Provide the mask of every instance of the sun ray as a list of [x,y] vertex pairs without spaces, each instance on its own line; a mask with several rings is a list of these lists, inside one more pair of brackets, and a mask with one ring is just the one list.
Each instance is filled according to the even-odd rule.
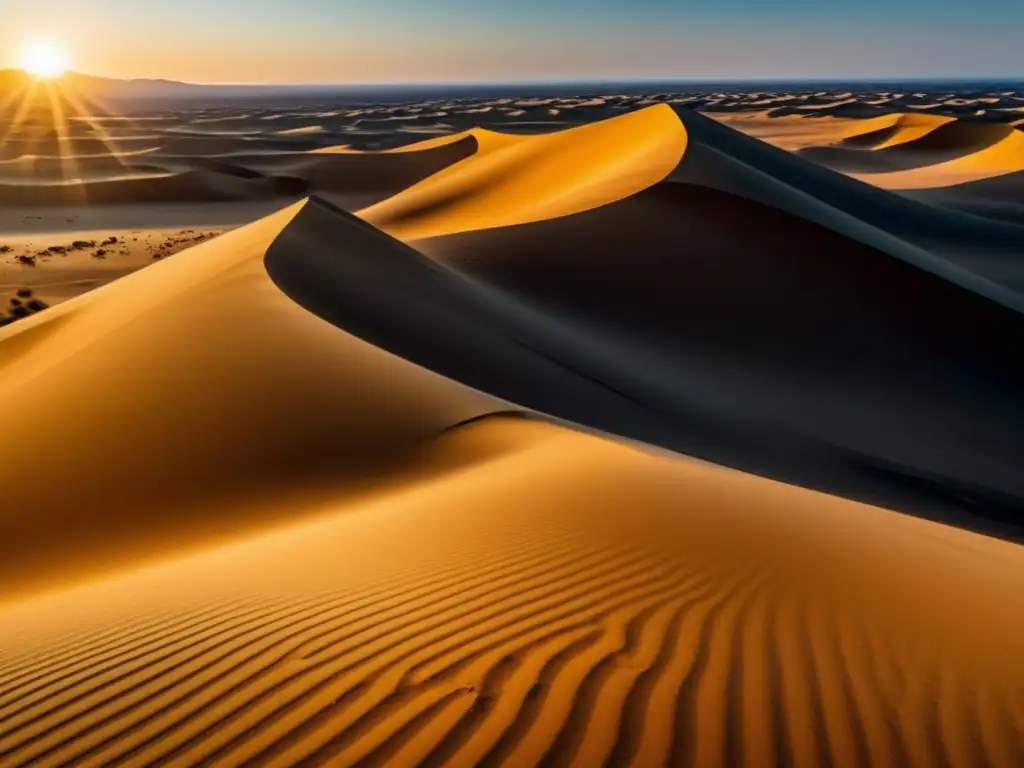
[[[114,138],[107,131],[100,122],[93,119],[88,97],[76,94],[73,90],[62,83],[57,83],[57,87],[64,97],[79,114],[80,119],[88,125],[97,139],[101,142],[111,156],[126,170],[130,169],[130,165],[125,159],[125,154],[121,151]],[[96,102],[102,107],[102,103]]]
[[53,83],[47,82],[45,86],[47,96],[50,103],[54,129],[57,139],[61,170],[64,181],[79,181],[79,169],[68,131],[68,124],[64,110]]
[[[8,124],[2,136],[0,136],[0,151],[6,146],[13,132],[18,131],[25,122],[36,102],[36,95],[39,89],[39,81],[35,80],[22,92],[24,95],[15,115]],[[6,104],[4,109],[6,112]]]

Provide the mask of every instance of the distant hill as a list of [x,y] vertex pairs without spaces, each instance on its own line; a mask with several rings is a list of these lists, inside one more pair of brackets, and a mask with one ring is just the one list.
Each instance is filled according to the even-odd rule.
[[[100,77],[73,72],[68,72],[58,81],[63,87],[85,97],[114,101],[144,99],[187,99],[210,95],[218,96],[247,93],[254,88],[243,86],[223,86],[197,85],[167,80],[153,79],[117,79]],[[8,95],[29,89],[35,79],[21,70],[0,70],[0,98],[6,99]]]
[[[261,105],[271,101],[276,105],[317,103],[341,99],[355,103],[377,103],[390,100],[399,101],[421,98],[427,95],[439,97],[452,94],[453,86],[367,85],[253,85],[196,84],[160,79],[117,79],[100,77],[69,71],[57,82],[96,112],[183,106],[207,106],[227,103]],[[22,70],[0,70],[0,112],[18,108],[24,99],[18,95],[30,92],[34,79]],[[40,89],[37,107],[48,110],[49,92]],[[66,109],[76,110],[65,104]],[[471,89],[474,94],[480,88]]]
[[[162,80],[123,80],[97,77],[70,72],[60,78],[58,88],[52,89],[41,88],[33,89],[34,79],[22,70],[0,70],[0,114],[13,112],[24,108],[26,100],[31,97],[30,110],[50,110],[50,98],[59,97],[64,112],[72,114],[83,111],[95,113],[116,112],[131,104],[146,102],[177,102],[190,100],[206,95],[213,95],[207,86],[197,86],[184,83]],[[62,92],[73,94],[74,98],[60,98]]]

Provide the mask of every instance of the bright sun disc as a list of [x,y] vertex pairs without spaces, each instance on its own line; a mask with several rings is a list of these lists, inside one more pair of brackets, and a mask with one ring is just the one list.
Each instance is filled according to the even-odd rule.
[[28,44],[22,49],[19,58],[19,64],[26,72],[37,77],[44,78],[58,77],[66,71],[68,64],[67,56],[61,47],[49,41],[37,41]]

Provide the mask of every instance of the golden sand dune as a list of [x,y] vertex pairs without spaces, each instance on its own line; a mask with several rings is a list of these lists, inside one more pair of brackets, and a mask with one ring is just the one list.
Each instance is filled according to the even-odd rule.
[[795,151],[804,158],[885,189],[896,191],[947,187],[990,179],[1024,170],[1024,135],[1015,124],[970,121],[946,115],[894,113],[863,120],[825,119],[808,126],[806,120],[791,118],[758,121],[747,115],[716,115],[719,119],[778,146]]
[[9,765],[536,765],[956,765],[1016,766],[1024,757],[1024,682],[1017,659],[1021,633],[1020,548],[685,460],[657,456],[596,438],[524,421],[491,420],[447,434],[437,448],[480,459],[467,469],[399,486],[367,503],[324,505],[320,518],[101,583],[5,608],[2,635],[6,666],[0,693],[0,753]]
[[[502,406],[373,348],[322,322],[282,295],[268,279],[261,263],[266,248],[297,209],[291,208],[258,224],[237,231],[0,331],[0,398],[21,405],[7,417],[20,446],[0,467],[0,489],[31,488],[32,515],[8,505],[0,516],[0,572],[8,589],[40,580],[50,583],[98,568],[103,569],[210,536],[220,536],[284,515],[277,507],[292,493],[315,499],[326,476],[333,494],[343,476],[354,491],[415,467],[428,440],[449,425]],[[59,484],[47,479],[61,466]]]
[[893,128],[860,133],[825,146],[805,148],[800,153],[811,160],[853,175],[886,174],[894,177],[897,172],[908,171],[924,172],[924,168],[934,168],[938,174],[949,162],[961,162],[966,158],[989,152],[1005,142],[1013,142],[1016,131],[1008,125],[980,123],[928,115],[909,117],[907,126],[899,122]]
[[915,141],[927,135],[942,125],[952,122],[955,118],[940,115],[896,113],[859,121],[841,132],[841,146],[867,148],[879,150]]
[[668,175],[680,161],[686,146],[686,134],[670,106],[660,105],[569,131],[531,136],[517,136],[480,131],[471,132],[480,146],[473,157],[431,177],[388,200],[360,212],[365,220],[403,239],[413,239],[460,231],[477,230],[563,216],[592,208],[640,191]]
[[[0,330],[0,388],[11,445],[0,472],[0,540],[0,764],[13,766],[374,765],[1006,766],[1024,763],[1023,549],[949,524],[1020,538],[1023,364],[1015,341],[1024,331],[1019,289],[993,258],[1024,243],[1024,229],[898,197],[691,114],[660,106],[555,135],[517,136],[475,131],[392,153],[323,153],[268,161],[312,168],[443,167],[358,217],[315,197]],[[683,452],[801,484],[804,489],[682,456]],[[273,177],[241,164],[243,183]],[[806,489],[879,502],[900,513]]]
[[942,187],[971,182],[1017,172],[1024,170],[1024,132],[999,125],[1001,138],[990,144],[945,161],[926,165],[922,167],[890,173],[858,174],[858,178],[885,189],[898,190]]

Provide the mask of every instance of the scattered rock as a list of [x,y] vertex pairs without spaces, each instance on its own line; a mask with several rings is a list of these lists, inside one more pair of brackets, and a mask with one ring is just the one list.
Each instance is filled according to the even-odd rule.
[[36,266],[36,257],[28,255],[18,255],[18,261],[23,264],[29,266]]
[[33,294],[32,289],[28,288],[22,288],[18,289],[16,295],[20,298],[31,298]]
[[37,299],[34,299],[30,301],[24,306],[31,312],[38,312],[48,308],[47,304]]
[[97,243],[94,241],[77,240],[73,242],[72,247],[76,249],[86,249],[96,247]]
[[107,252],[104,248],[100,248],[92,254],[94,258],[105,258]]
[[101,245],[105,246],[117,244],[119,241],[116,236],[111,236],[102,242]]
[[16,298],[12,298],[11,300],[10,298],[10,305],[13,306],[20,306],[22,305],[22,301],[20,299]]
[[11,315],[16,318],[21,318],[26,317],[31,313],[26,307],[22,306],[18,306],[11,309]]
[[12,252],[13,248],[9,246],[5,245],[1,246],[0,247],[0,253],[8,253]]

